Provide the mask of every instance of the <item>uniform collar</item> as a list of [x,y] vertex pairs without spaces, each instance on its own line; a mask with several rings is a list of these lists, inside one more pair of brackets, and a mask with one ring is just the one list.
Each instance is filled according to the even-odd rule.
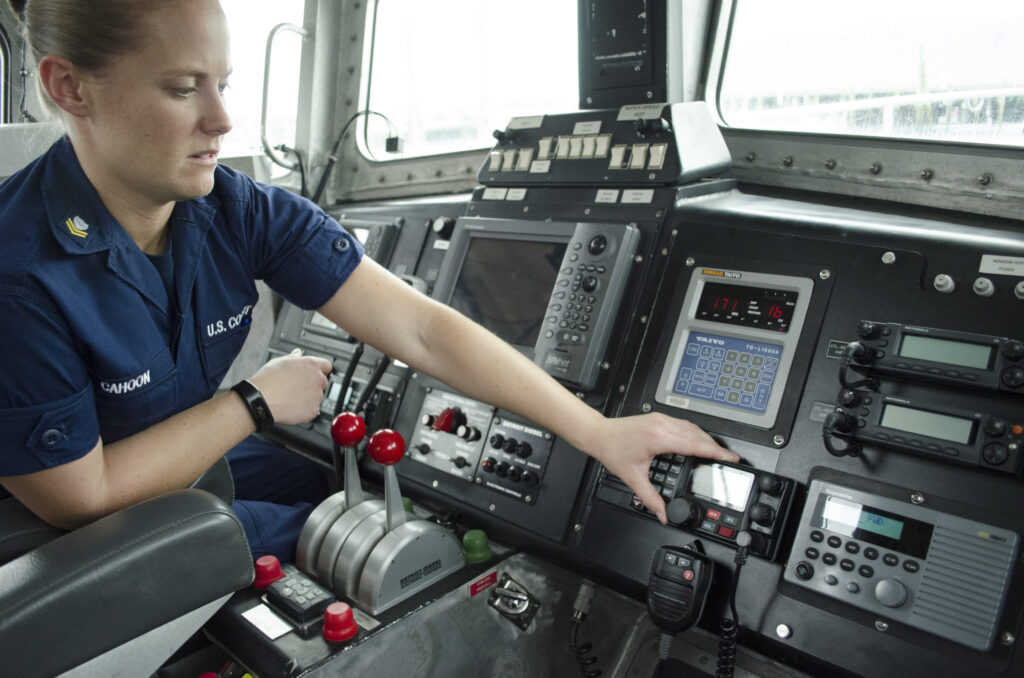
[[[51,148],[43,177],[42,192],[49,224],[56,240],[69,255],[89,254],[109,250],[107,267],[162,309],[168,309],[167,291],[153,266],[120,224],[109,212],[82,169],[68,137],[64,136]],[[169,225],[174,246],[175,284],[179,308],[187,308],[197,271],[199,253],[205,245],[206,235],[213,223],[216,210],[209,197],[178,202],[172,212]]]

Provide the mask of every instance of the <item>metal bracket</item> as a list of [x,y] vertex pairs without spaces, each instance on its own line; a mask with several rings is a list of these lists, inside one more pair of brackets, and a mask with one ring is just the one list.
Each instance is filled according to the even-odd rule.
[[492,591],[488,600],[488,604],[521,629],[525,631],[540,607],[540,603],[520,584],[514,580],[506,573],[502,573],[497,587]]

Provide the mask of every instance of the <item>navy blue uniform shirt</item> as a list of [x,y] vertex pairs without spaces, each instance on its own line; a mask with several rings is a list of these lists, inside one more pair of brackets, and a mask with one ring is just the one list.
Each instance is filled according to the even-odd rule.
[[292,304],[315,309],[328,301],[361,260],[363,248],[317,206],[282,189],[260,184],[222,165],[216,169],[214,190],[205,197],[176,203],[169,223],[175,292],[170,296],[159,271],[106,209],[81,167],[67,137],[54,144],[47,153],[0,185],[0,459],[0,476],[27,474],[81,458],[102,438],[107,444],[137,432],[211,397],[244,343],[258,294],[253,280],[261,279]]

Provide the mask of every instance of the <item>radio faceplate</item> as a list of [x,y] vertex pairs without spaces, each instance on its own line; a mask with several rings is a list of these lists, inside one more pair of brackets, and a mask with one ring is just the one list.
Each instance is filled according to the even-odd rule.
[[785,581],[981,651],[989,651],[996,634],[1019,545],[1017,533],[904,501],[818,479],[811,482],[805,507],[784,576]]
[[1005,394],[1024,395],[1024,342],[1010,338],[887,322],[864,321],[857,324],[858,340],[848,350],[853,360],[852,366],[859,371],[913,381],[945,385],[950,387]]

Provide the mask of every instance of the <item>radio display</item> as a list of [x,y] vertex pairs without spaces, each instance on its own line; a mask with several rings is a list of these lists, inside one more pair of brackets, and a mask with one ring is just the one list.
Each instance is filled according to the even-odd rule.
[[739,511],[745,510],[754,481],[754,474],[746,471],[717,464],[699,464],[695,468],[691,478],[689,490],[692,494],[707,499],[731,509]]
[[782,290],[766,287],[756,287],[710,282],[705,282],[696,308],[695,319],[763,329],[787,333],[791,323],[798,296],[796,291]]
[[880,425],[884,427],[940,439],[962,444],[966,444],[971,441],[974,428],[974,420],[951,416],[907,407],[890,403],[886,403],[883,410]]
[[835,496],[823,494],[819,497],[812,524],[826,530],[885,548],[892,549],[917,558],[926,558],[934,527],[930,524]]
[[985,345],[940,339],[912,334],[904,334],[901,343],[898,354],[903,357],[919,359],[959,366],[981,369],[988,369],[993,355],[993,347]]

